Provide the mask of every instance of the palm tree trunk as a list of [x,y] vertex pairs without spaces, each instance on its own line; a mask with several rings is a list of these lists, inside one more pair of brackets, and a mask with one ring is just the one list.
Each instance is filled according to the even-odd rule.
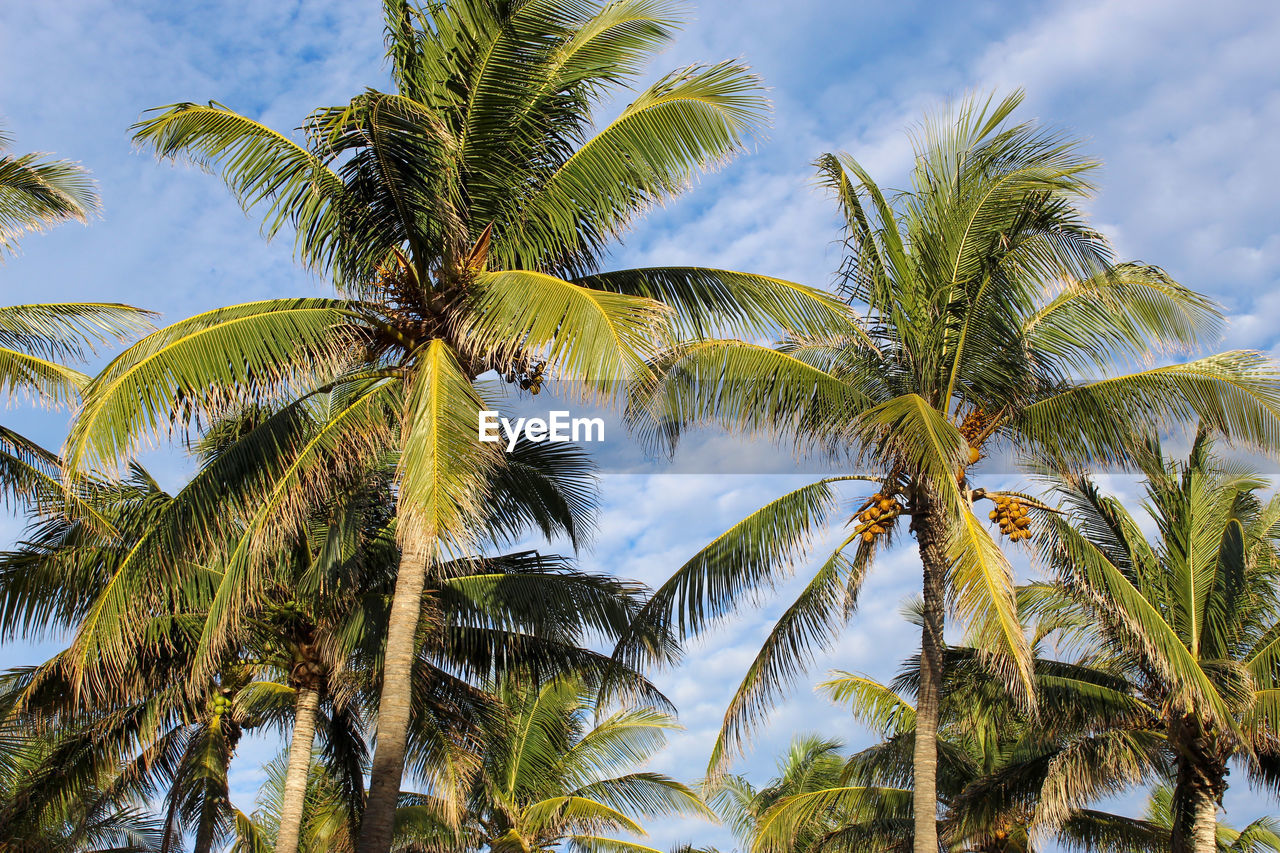
[[1195,848],[1198,853],[1216,853],[1217,848],[1216,839],[1216,817],[1217,805],[1211,793],[1198,798],[1195,820]]
[[943,674],[945,583],[947,560],[945,537],[936,503],[926,495],[919,497],[914,518],[923,571],[923,622],[921,644],[919,693],[916,706],[916,722],[913,761],[913,789],[914,853],[938,853],[936,813],[937,739],[941,683]]
[[320,691],[313,686],[298,685],[295,707],[295,724],[290,747],[283,794],[279,828],[275,849],[276,853],[297,853],[298,848],[320,697]]
[[1189,714],[1171,721],[1170,740],[1178,753],[1177,768],[1173,797],[1172,853],[1216,853],[1217,800],[1225,789],[1225,768],[1216,758],[1216,745],[1205,734],[1201,720]]
[[357,853],[388,853],[391,847],[396,807],[405,763],[412,694],[412,675],[422,595],[425,584],[429,551],[419,542],[407,541],[403,545],[389,620],[383,670],[383,681],[379,704],[375,752],[372,764],[369,792],[361,824]]
[[1181,783],[1183,775],[1178,773],[1179,783],[1175,788],[1174,799],[1174,821],[1172,831],[1171,853],[1216,853],[1216,816],[1217,804],[1212,794],[1205,786],[1197,784],[1185,785]]

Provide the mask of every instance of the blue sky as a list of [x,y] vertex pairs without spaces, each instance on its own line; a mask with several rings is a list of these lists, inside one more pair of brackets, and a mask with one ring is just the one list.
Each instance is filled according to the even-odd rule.
[[[693,3],[683,37],[655,66],[655,73],[690,62],[742,57],[765,78],[775,107],[774,130],[753,151],[641,223],[616,254],[617,265],[694,263],[755,271],[825,286],[836,261],[833,209],[814,188],[810,160],[826,150],[847,149],[887,186],[901,180],[911,154],[905,129],[924,111],[967,91],[1027,89],[1024,112],[1079,134],[1106,164],[1090,214],[1123,256],[1163,265],[1178,279],[1220,299],[1232,317],[1226,344],[1278,353],[1280,235],[1275,227],[1280,183],[1273,156],[1280,122],[1280,6],[1271,3],[1138,0],[1050,2],[774,2]],[[217,180],[190,168],[161,165],[131,150],[127,129],[143,109],[182,100],[218,100],[278,128],[294,128],[309,109],[384,83],[376,0],[169,2],[165,0],[68,0],[4,4],[0,11],[0,116],[21,151],[55,151],[94,170],[104,197],[104,216],[87,228],[71,225],[26,241],[24,254],[0,269],[7,301],[122,300],[177,318],[220,304],[264,297],[323,293],[323,285],[295,268],[287,241],[266,245]],[[585,564],[656,584],[717,532],[798,480],[786,477],[679,474],[607,476],[601,529]],[[889,555],[872,576],[855,619],[839,645],[775,712],[743,769],[760,775],[797,728],[844,735],[854,744],[867,740],[839,710],[814,697],[807,685],[834,666],[886,677],[916,643],[897,606],[917,586],[914,554],[905,549]],[[682,668],[659,676],[688,728],[656,764],[684,778],[699,775],[726,700],[789,590],[702,640]],[[7,409],[6,422],[57,446],[66,416]],[[653,835],[658,846],[679,839],[730,845],[723,830],[697,824],[661,824]],[[248,806],[260,763],[273,747],[259,742],[236,767],[237,796]],[[1233,822],[1276,810],[1276,803],[1248,796],[1238,775],[1228,799]],[[31,663],[52,647],[13,645],[0,651],[0,664]],[[740,452],[731,440],[710,435],[694,451],[714,460]],[[173,483],[182,477],[182,462],[162,453],[150,461]],[[19,524],[6,518],[0,536],[12,542]],[[1117,477],[1115,486],[1132,494],[1133,483]]]

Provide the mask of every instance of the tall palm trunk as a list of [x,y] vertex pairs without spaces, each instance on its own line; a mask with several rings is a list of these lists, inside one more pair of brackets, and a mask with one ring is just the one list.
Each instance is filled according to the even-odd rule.
[[938,853],[936,814],[937,740],[941,683],[943,674],[945,583],[947,560],[945,533],[936,501],[922,491],[917,494],[914,519],[923,571],[923,622],[921,644],[919,693],[916,705],[916,721],[913,760],[913,791],[914,853]]
[[1217,819],[1216,815],[1217,805],[1211,790],[1205,785],[1194,782],[1184,785],[1184,775],[1180,770],[1174,796],[1174,817],[1171,849],[1172,853],[1215,853],[1217,849],[1216,839]]
[[1217,849],[1216,837],[1217,821],[1216,813],[1217,805],[1213,795],[1199,796],[1196,806],[1194,838],[1195,836],[1195,850],[1199,853],[1216,853]]
[[312,684],[300,684],[297,688],[297,695],[295,707],[295,723],[289,753],[275,853],[297,853],[301,827],[321,692]]
[[1216,852],[1217,803],[1225,788],[1225,768],[1217,753],[1217,745],[1212,737],[1205,732],[1202,721],[1191,713],[1171,721],[1170,740],[1178,755],[1173,801],[1172,853],[1212,853]]
[[376,745],[371,771],[369,792],[361,824],[357,853],[388,853],[391,847],[395,813],[405,763],[412,694],[412,675],[422,595],[425,585],[429,551],[422,542],[408,541],[403,544],[389,620],[383,670],[383,683],[379,703]]

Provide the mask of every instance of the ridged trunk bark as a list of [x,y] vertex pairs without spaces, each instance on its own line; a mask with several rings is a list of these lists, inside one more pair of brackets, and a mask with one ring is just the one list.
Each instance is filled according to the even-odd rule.
[[946,536],[939,508],[934,500],[927,495],[917,496],[913,523],[916,531],[923,572],[923,621],[921,641],[919,696],[917,700],[915,738],[913,758],[913,791],[914,853],[938,853],[936,780],[937,776],[937,738],[943,665],[947,561]]
[[1213,795],[1200,797],[1197,803],[1195,822],[1195,848],[1198,853],[1215,853],[1217,849],[1216,839],[1217,817],[1217,804]]
[[389,853],[392,842],[395,814],[405,762],[412,693],[412,676],[417,634],[429,552],[421,543],[407,542],[403,546],[388,625],[383,674],[383,682],[379,704],[375,752],[372,765],[369,791],[361,824],[357,853]]
[[1183,785],[1183,775],[1180,770],[1174,796],[1175,810],[1171,849],[1172,853],[1216,853],[1216,818],[1217,804],[1213,795],[1206,786],[1194,783]]
[[320,691],[313,686],[301,685],[297,688],[295,708],[295,724],[292,736],[286,773],[279,827],[275,849],[276,853],[297,853],[303,816],[317,718],[320,701]]
[[1174,818],[1171,843],[1171,853],[1216,853],[1217,805],[1225,790],[1225,765],[1218,753],[1214,738],[1205,734],[1201,721],[1190,715],[1173,721],[1170,727],[1170,739],[1178,753],[1177,768],[1173,798]]

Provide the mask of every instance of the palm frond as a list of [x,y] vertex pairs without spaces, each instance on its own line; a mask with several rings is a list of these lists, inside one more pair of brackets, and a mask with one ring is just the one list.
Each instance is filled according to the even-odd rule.
[[25,233],[41,231],[67,220],[85,221],[99,211],[99,200],[94,182],[87,171],[79,165],[63,160],[48,160],[37,154],[13,156],[1,153],[9,144],[6,136],[0,146],[0,259],[7,253],[16,252],[19,239]]
[[145,440],[186,425],[198,417],[215,417],[238,403],[279,398],[333,376],[344,359],[344,302],[326,299],[269,300],[218,309],[184,320],[149,335],[114,359],[84,390],[85,403],[69,432],[64,460],[68,470],[79,471],[86,467],[114,469]]

